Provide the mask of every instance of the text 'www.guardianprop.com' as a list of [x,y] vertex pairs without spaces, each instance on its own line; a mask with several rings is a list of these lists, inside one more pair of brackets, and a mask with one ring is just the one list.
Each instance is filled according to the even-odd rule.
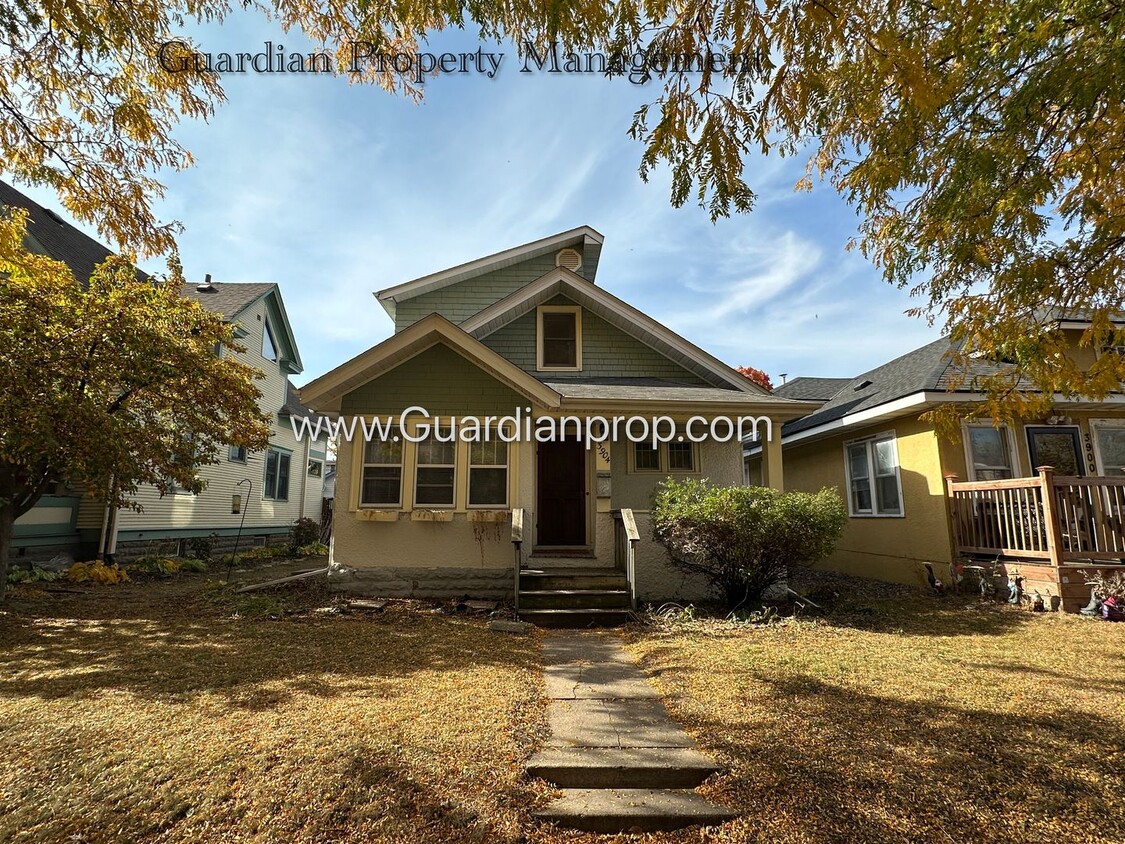
[[397,442],[401,440],[420,442],[432,438],[440,442],[485,442],[496,440],[508,443],[531,441],[543,443],[577,439],[584,441],[587,449],[606,442],[651,443],[654,449],[662,443],[716,441],[773,440],[773,423],[769,417],[692,416],[681,424],[669,416],[533,415],[531,408],[517,408],[511,415],[443,417],[431,414],[422,406],[411,406],[396,416],[374,417],[290,417],[293,431],[298,440],[326,437],[351,442],[358,436],[364,441]]

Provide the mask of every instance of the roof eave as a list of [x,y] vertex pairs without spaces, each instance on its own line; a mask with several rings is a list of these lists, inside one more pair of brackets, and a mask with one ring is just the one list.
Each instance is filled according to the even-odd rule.
[[409,299],[441,287],[468,280],[496,268],[509,265],[528,258],[570,245],[577,241],[593,243],[600,245],[604,242],[604,236],[591,227],[583,225],[579,227],[518,246],[377,291],[375,296],[393,318],[393,304],[388,306],[388,302],[395,303]]

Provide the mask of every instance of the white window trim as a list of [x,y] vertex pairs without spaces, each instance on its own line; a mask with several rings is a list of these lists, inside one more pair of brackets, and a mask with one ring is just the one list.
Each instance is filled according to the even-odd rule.
[[[511,473],[512,447],[515,443],[507,441],[505,450],[506,462],[502,464],[476,464],[472,462],[472,443],[467,443],[467,466],[465,486],[465,501],[467,509],[483,510],[508,509],[510,505],[511,495]],[[473,469],[498,469],[505,468],[505,497],[503,503],[496,503],[474,504],[471,500],[471,488]]]
[[[849,517],[854,518],[905,518],[905,511],[901,478],[901,470],[897,446],[897,434],[892,430],[849,440],[843,443],[843,451],[846,489]],[[859,443],[870,444],[888,439],[893,449],[898,500],[898,513],[877,513],[878,501],[874,455],[874,449],[869,446],[866,450],[872,506],[871,512],[855,512],[851,484],[851,470],[848,447]]]
[[[358,441],[359,468],[358,477],[358,509],[392,509],[399,510],[404,509],[404,489],[406,454],[405,442],[402,438],[401,431],[397,428],[392,428],[392,434],[399,437],[400,451],[400,459],[398,463],[365,463],[365,442],[361,437]],[[365,502],[363,490],[365,469],[369,467],[399,467],[400,473],[398,503],[381,503]]]
[[[966,465],[967,480],[972,481],[977,480],[969,436],[969,429],[973,427],[996,427],[991,418],[983,418],[972,422],[962,421],[962,431]],[[1006,423],[998,427],[1007,431],[1009,456],[1013,478],[1022,477],[1022,469],[1020,465],[1016,444],[1016,435],[1011,426]]]
[[1097,435],[1097,429],[1102,428],[1112,428],[1125,429],[1125,419],[1118,418],[1114,419],[1108,418],[1092,418],[1088,420],[1095,459],[1095,467],[1098,476],[1106,477],[1104,461]]
[[[429,510],[456,510],[458,502],[458,482],[461,475],[459,464],[460,438],[454,428],[452,442],[442,442],[443,445],[453,445],[453,463],[430,464],[422,464],[418,459],[419,448],[425,440],[414,443],[412,466],[412,486],[411,493],[412,509]],[[453,469],[452,486],[452,501],[447,504],[420,503],[417,496],[418,484],[418,473],[421,468],[446,469]],[[443,426],[442,434],[445,435],[447,426]],[[418,435],[416,430],[413,435]]]
[[[554,372],[567,371],[571,372],[582,371],[583,358],[582,339],[582,307],[577,305],[541,305],[537,307],[536,348],[536,363],[537,371]],[[575,317],[575,366],[548,366],[544,364],[543,345],[544,338],[543,327],[543,317],[544,313],[573,313]]]

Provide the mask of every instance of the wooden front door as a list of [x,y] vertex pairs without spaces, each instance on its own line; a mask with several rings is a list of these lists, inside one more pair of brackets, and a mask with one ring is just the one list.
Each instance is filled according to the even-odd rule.
[[537,520],[538,530],[536,544],[542,546],[583,546],[587,545],[586,524],[586,472],[587,454],[581,440],[539,443],[537,463]]

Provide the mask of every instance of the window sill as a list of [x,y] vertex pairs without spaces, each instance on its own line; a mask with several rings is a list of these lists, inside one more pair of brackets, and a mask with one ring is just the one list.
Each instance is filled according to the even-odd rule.
[[862,514],[850,513],[848,518],[861,519],[898,519],[905,518],[905,513],[891,514],[885,514],[863,513]]
[[385,522],[398,522],[400,510],[396,509],[384,509],[362,508],[356,511],[356,518],[360,521]]
[[452,522],[454,513],[453,509],[415,509],[410,511],[410,517],[411,521],[422,522]]
[[468,520],[472,522],[491,523],[503,523],[508,521],[510,517],[510,511],[507,509],[498,509],[494,506],[481,508],[478,504],[477,508],[467,510]]

